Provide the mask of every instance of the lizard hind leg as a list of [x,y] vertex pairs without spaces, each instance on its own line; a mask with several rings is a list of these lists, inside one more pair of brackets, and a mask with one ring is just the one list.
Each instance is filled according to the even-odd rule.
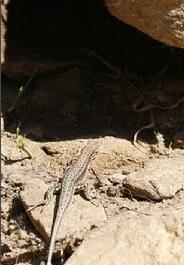
[[88,185],[90,184],[86,182],[86,179],[85,181],[81,181],[76,185],[75,189],[75,193],[79,193],[82,192],[82,197],[83,197],[97,207],[99,206],[99,204],[96,199],[97,198],[96,191],[93,185]]

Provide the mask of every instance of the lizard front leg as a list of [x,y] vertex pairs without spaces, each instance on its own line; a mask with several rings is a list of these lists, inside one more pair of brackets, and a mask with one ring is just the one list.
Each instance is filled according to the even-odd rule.
[[38,203],[32,206],[27,209],[27,212],[31,211],[36,208],[40,206],[42,206],[42,208],[41,212],[43,211],[45,207],[49,204],[53,196],[53,195],[58,194],[62,187],[61,183],[59,183],[51,187],[49,187],[44,196],[44,199]]

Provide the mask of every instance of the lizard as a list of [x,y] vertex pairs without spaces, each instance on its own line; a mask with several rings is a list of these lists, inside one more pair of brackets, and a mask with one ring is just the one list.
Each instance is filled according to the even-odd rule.
[[[28,209],[28,211],[29,211],[43,203],[44,207],[48,204],[54,192],[58,192],[60,190],[58,207],[55,220],[53,226],[52,232],[51,233],[49,249],[47,261],[46,265],[52,265],[51,262],[52,257],[54,249],[57,233],[63,216],[65,211],[69,205],[77,183],[85,174],[88,168],[88,166],[90,162],[90,158],[95,154],[97,150],[99,145],[97,141],[93,141],[89,140],[82,150],[79,156],[73,165],[68,168],[64,174],[62,182],[62,188],[61,185],[49,188],[45,195],[45,198],[43,202],[36,205]],[[89,200],[89,194],[86,194],[86,196]]]

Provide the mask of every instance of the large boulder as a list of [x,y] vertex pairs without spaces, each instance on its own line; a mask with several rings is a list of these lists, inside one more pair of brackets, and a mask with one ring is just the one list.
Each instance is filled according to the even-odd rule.
[[106,224],[93,231],[88,235],[74,254],[67,260],[66,265],[112,265],[148,265],[159,264],[166,265],[170,264],[175,265],[182,265],[184,260],[184,254],[183,250],[184,246],[184,239],[183,228],[184,222],[183,213],[182,211],[173,216],[169,213],[166,217],[159,213],[154,213],[149,216],[148,211],[144,214],[130,215],[124,214],[122,218],[115,219],[109,219]]
[[184,48],[184,0],[164,0],[160,1],[154,0],[151,1],[147,0],[104,0],[109,11],[112,15],[116,17],[120,20],[130,25],[135,27],[140,30],[157,40],[169,45],[181,48]]

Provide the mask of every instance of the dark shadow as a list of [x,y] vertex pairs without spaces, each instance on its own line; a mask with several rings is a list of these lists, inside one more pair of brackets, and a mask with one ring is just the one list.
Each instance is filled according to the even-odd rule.
[[[53,6],[50,1],[40,1],[36,4],[32,1],[25,1],[19,5],[16,1],[10,1],[6,56],[7,66],[14,71],[14,66],[20,73],[25,61],[30,68],[25,70],[25,75],[29,76],[36,65],[45,65],[40,76],[35,76],[25,94],[11,112],[7,112],[16,96],[21,81],[13,85],[9,85],[10,81],[4,78],[3,82],[2,99],[3,111],[6,115],[5,129],[14,132],[19,125],[23,134],[30,138],[42,141],[50,140],[55,141],[79,138],[96,137],[110,135],[123,138],[132,139],[136,130],[150,123],[150,112],[136,113],[133,109],[133,105],[139,98],[146,106],[159,97],[154,91],[161,91],[173,99],[168,105],[174,103],[183,93],[183,50],[171,48],[152,39],[135,29],[120,22],[109,14],[100,1],[74,0],[56,1]],[[178,112],[174,112],[175,123],[180,115],[179,127],[182,123],[180,113],[184,113],[179,105]],[[172,110],[162,111],[163,116],[172,117]],[[153,129],[145,131],[149,139],[154,138],[148,134],[153,135]],[[161,116],[160,110],[154,110],[156,118]],[[167,100],[160,102],[167,105]],[[54,71],[53,62],[57,65]],[[53,70],[49,72],[49,66]],[[66,65],[63,69],[61,64]],[[168,80],[169,85],[166,90],[167,84]],[[174,86],[170,85],[174,81]]]
[[[35,66],[39,66],[41,72],[45,72],[63,65],[80,64],[80,53],[82,48],[86,47],[86,43],[90,43],[94,37],[94,32],[99,30],[96,26],[100,26],[106,15],[103,5],[100,1],[96,0],[57,0],[53,3],[48,0],[39,0],[36,4],[31,0],[26,0],[22,2],[15,0],[11,0],[7,6],[8,18],[6,24],[8,29],[5,37],[6,41],[5,62],[2,67],[8,75],[8,72],[12,77],[14,72],[17,76],[20,71],[20,78],[22,77],[21,73],[24,73],[25,77],[31,74]],[[95,28],[93,25],[93,21],[95,21]]]
[[23,160],[28,159],[30,158],[26,157],[20,159],[16,159],[12,160],[14,159],[9,159],[5,156],[2,157],[4,158],[1,158],[4,162],[5,165],[11,165],[18,162],[25,161]]

